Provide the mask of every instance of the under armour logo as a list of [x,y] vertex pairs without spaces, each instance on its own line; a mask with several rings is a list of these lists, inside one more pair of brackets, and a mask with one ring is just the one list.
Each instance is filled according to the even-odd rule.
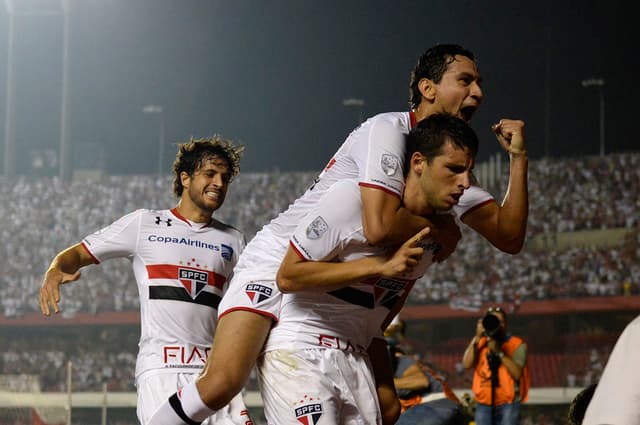
[[159,224],[158,225],[162,222],[165,222],[168,228],[169,226],[170,228],[172,219],[168,218],[165,220],[161,219],[161,217],[160,216],[156,216],[155,224]]

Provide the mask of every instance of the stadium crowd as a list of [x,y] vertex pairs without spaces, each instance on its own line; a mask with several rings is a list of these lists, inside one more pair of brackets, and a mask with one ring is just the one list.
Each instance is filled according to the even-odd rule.
[[[581,230],[629,228],[629,237],[617,247],[577,246],[539,250],[525,248],[518,256],[504,255],[462,225],[463,239],[450,259],[434,267],[414,288],[409,302],[415,304],[449,304],[455,308],[473,309],[488,301],[498,304],[563,297],[602,296],[640,293],[640,237],[637,230],[640,201],[637,195],[640,184],[640,154],[570,159],[544,159],[530,163],[530,209],[528,238]],[[4,199],[0,233],[4,243],[0,245],[0,315],[11,319],[39,311],[37,296],[43,274],[53,254],[126,213],[142,207],[163,209],[174,206],[175,200],[170,193],[171,181],[150,176],[113,176],[95,180],[88,179],[68,185],[56,179],[18,177],[15,181],[0,181],[0,193]],[[75,329],[79,337],[73,346],[55,333],[36,330],[17,334],[4,328],[0,336],[4,342],[0,354],[0,374],[40,376],[41,391],[60,391],[65,384],[66,363],[72,360],[74,391],[98,391],[105,382],[111,391],[132,391],[137,335],[130,326]],[[313,183],[316,172],[273,173],[241,173],[232,184],[226,203],[216,214],[222,220],[244,231],[248,240],[268,221]],[[62,314],[71,317],[77,312],[139,311],[138,296],[128,261],[114,259],[108,267],[88,267],[80,282],[69,285],[61,304]],[[598,379],[607,349],[583,355],[587,360],[559,377],[558,385],[585,385]],[[451,366],[449,374],[452,384],[464,386],[468,378]],[[507,180],[506,173],[489,189],[499,201]],[[248,389],[257,387],[253,379]]]
[[[501,253],[463,225],[464,236],[455,253],[446,262],[436,265],[415,287],[409,302],[415,304],[449,303],[455,308],[472,308],[487,301],[500,303],[568,297],[639,294],[640,273],[638,223],[640,179],[640,153],[569,159],[546,159],[530,162],[530,208],[528,238],[582,230],[627,228],[632,231],[631,236],[618,247],[577,246],[559,249],[536,250],[526,249],[516,257]],[[67,185],[58,179],[21,177],[14,181],[1,181],[0,193],[4,199],[0,235],[4,243],[0,246],[0,313],[9,318],[39,311],[37,296],[43,274],[52,256],[61,249],[79,241],[83,236],[101,228],[120,216],[141,207],[162,209],[174,206],[175,201],[170,193],[171,181],[150,176],[112,176],[97,180],[84,179]],[[273,173],[241,173],[232,185],[226,203],[217,214],[218,218],[242,230],[249,239],[267,222],[312,184],[316,174],[311,172]],[[61,307],[64,315],[72,315],[76,312],[135,311],[139,310],[137,290],[127,260],[113,260],[109,267],[89,267],[80,283],[67,286],[68,296],[63,297]],[[508,177],[504,174],[490,190],[499,201]]]

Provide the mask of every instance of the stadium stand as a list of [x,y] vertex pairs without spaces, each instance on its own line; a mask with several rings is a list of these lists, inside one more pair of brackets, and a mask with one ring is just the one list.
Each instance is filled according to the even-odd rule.
[[[407,319],[417,321],[439,320],[452,322],[450,331],[428,337],[414,336],[416,353],[442,370],[455,388],[469,388],[470,378],[460,367],[461,355],[469,340],[469,324],[487,303],[507,304],[523,322],[515,328],[531,342],[530,361],[534,387],[580,387],[596,381],[624,321],[611,315],[627,316],[640,308],[640,234],[637,229],[640,206],[640,153],[566,159],[544,159],[530,162],[530,210],[527,247],[517,256],[502,254],[463,226],[463,239],[450,259],[435,266],[415,287],[406,307]],[[171,180],[137,175],[86,179],[67,185],[58,179],[26,177],[0,181],[0,194],[4,200],[0,225],[0,321],[0,373],[10,385],[19,385],[23,376],[38,376],[41,391],[64,391],[65,381],[64,363],[72,360],[74,391],[99,391],[105,382],[110,391],[133,391],[133,373],[138,333],[138,293],[127,260],[115,260],[107,267],[88,267],[79,282],[65,286],[60,317],[44,320],[39,313],[38,292],[45,269],[55,253],[126,213],[142,207],[167,208],[176,203],[168,190]],[[248,239],[313,183],[316,172],[274,173],[243,173],[238,176],[218,217],[244,231]],[[526,323],[544,314],[555,317],[582,316],[587,312],[599,315],[597,320],[611,322],[605,331],[580,326],[554,330],[534,339]],[[508,178],[503,174],[489,190],[499,199]],[[254,379],[248,388],[257,389]]]

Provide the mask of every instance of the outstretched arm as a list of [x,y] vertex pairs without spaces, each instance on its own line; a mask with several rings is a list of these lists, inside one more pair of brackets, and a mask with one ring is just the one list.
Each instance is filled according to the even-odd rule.
[[500,144],[510,155],[510,169],[509,184],[505,196],[501,205],[491,202],[464,215],[462,221],[482,235],[497,248],[507,253],[516,254],[522,249],[526,234],[526,227],[528,215],[528,186],[527,182],[528,164],[523,121],[503,119],[492,128]]
[[345,262],[319,261],[309,261],[297,254],[290,245],[277,273],[277,281],[279,289],[285,293],[306,290],[327,291],[344,287],[374,277],[380,276],[393,277],[400,276],[411,268],[417,265],[425,250],[417,244],[430,232],[430,228],[424,228],[408,240],[390,257],[378,256],[367,257]]
[[79,269],[90,264],[95,264],[94,259],[81,244],[76,244],[62,251],[56,255],[45,274],[43,282],[41,286],[39,300],[42,313],[48,317],[50,314],[50,306],[53,307],[55,313],[59,313],[59,308],[58,304],[60,300],[59,287],[63,284],[77,280],[80,276]]

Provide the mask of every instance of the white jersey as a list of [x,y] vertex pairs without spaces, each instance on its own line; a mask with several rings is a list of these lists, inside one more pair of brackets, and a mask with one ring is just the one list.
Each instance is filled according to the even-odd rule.
[[141,335],[136,366],[136,378],[146,372],[197,373],[204,365],[209,352],[217,321],[217,308],[238,257],[245,244],[244,236],[237,230],[214,219],[207,224],[191,222],[180,215],[175,209],[157,211],[140,209],[121,218],[105,228],[85,238],[82,244],[98,263],[113,258],[126,257],[131,260],[140,296],[141,318]]
[[[339,289],[326,292],[311,291],[283,294],[279,320],[270,333],[265,350],[295,350],[313,348],[329,348],[364,353],[374,336],[382,336],[384,321],[393,318],[388,316],[402,305],[415,281],[423,275],[431,263],[435,244],[431,239],[424,239],[421,244],[425,247],[425,253],[415,268],[404,276],[396,278],[378,277]],[[345,262],[373,255],[383,255],[389,251],[369,245],[364,235],[362,225],[362,206],[359,188],[354,180],[345,180],[335,184],[326,194],[318,204],[300,223],[291,240],[291,245],[301,258],[310,261],[332,261]]]
[[640,380],[640,367],[638,363],[638,354],[640,350],[640,315],[630,322],[626,327],[618,339],[606,365],[602,375],[587,409],[582,424],[587,425],[614,424],[619,425],[635,425],[640,424],[640,388],[638,384]]
[[[392,112],[377,115],[367,120],[351,133],[308,190],[287,209],[268,224],[250,241],[238,262],[232,287],[258,281],[268,283],[258,285],[262,300],[266,297],[276,298],[279,294],[275,285],[275,277],[293,232],[300,221],[335,182],[347,179],[355,179],[360,186],[378,188],[394,195],[400,197],[404,187],[404,172],[405,136],[415,124],[415,118],[413,112]],[[220,314],[237,309],[248,309],[277,318],[278,312],[270,308],[262,309],[249,302],[246,294],[255,294],[255,288],[236,288],[237,296],[225,297],[220,308]],[[464,192],[454,210],[460,219],[467,212],[493,200],[492,196],[482,188],[473,186]]]

